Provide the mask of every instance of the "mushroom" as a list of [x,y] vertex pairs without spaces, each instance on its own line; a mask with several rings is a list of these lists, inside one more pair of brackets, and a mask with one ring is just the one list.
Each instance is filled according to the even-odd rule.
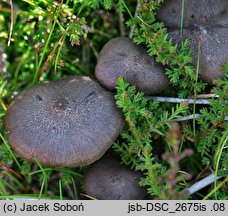
[[112,144],[122,130],[124,123],[122,114],[115,104],[114,98],[112,94],[100,86],[98,82],[88,77],[82,76],[75,76],[58,80],[47,83],[39,84],[25,90],[16,97],[10,105],[6,113],[5,126],[9,132],[8,136],[8,140],[12,147],[19,156],[30,161],[37,159],[43,166],[56,167],[75,167],[81,165],[86,165],[92,163],[100,158]]
[[210,28],[205,28],[201,27],[192,31],[187,29],[183,30],[183,37],[181,37],[179,31],[173,31],[169,34],[172,39],[174,43],[179,43],[179,45],[182,40],[189,39],[191,43],[190,46],[194,53],[194,65],[196,65],[198,53],[198,45],[200,41],[200,67],[199,74],[202,79],[207,82],[212,84],[216,78],[224,78],[224,73],[220,69],[221,66],[225,64],[228,58],[228,28],[222,28],[218,27]]
[[161,91],[168,85],[169,81],[165,74],[164,70],[162,66],[156,63],[153,57],[148,56],[146,49],[141,46],[134,44],[129,38],[123,37],[118,37],[109,41],[102,49],[99,55],[98,60],[95,71],[96,77],[101,84],[105,87],[110,90],[114,90],[117,79],[121,76],[125,77],[131,85],[135,85],[138,90],[142,91],[146,94],[150,94],[152,95]]
[[107,157],[103,158],[91,166],[86,172],[84,178],[84,186],[86,194],[95,198],[103,200],[138,200],[143,199],[146,195],[146,189],[139,186],[139,181],[142,176],[141,172],[135,172],[120,164],[116,157]]
[[201,45],[200,58],[200,67],[199,74],[202,79],[203,80],[211,84],[217,78],[224,78],[224,73],[220,72],[220,67],[225,64],[228,58],[228,37],[227,39],[228,31],[228,0],[204,0],[200,1],[196,0],[186,0],[185,3],[184,13],[183,32],[183,36],[178,33],[180,24],[181,16],[182,9],[181,8],[182,0],[171,0],[163,4],[161,8],[158,12],[158,20],[162,21],[169,29],[170,37],[173,39],[174,43],[180,43],[182,40],[189,39],[191,43],[191,47],[194,53],[194,64],[195,66],[197,61],[198,45],[199,41]]
[[[183,24],[184,28],[191,28],[198,25],[207,26],[217,26],[228,27],[228,1],[226,0],[185,0],[184,7],[184,11]],[[169,0],[164,3],[159,10],[157,18],[165,24],[169,28],[180,28],[180,23],[182,11],[182,0]]]

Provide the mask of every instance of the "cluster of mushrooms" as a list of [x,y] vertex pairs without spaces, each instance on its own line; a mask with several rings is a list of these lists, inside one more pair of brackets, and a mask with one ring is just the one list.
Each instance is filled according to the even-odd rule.
[[[135,45],[130,39],[123,37],[119,37],[110,41],[105,45],[100,54],[95,71],[98,81],[89,77],[83,76],[73,76],[45,83],[37,84],[30,88],[26,89],[16,96],[7,109],[5,120],[5,127],[8,132],[8,140],[11,146],[18,155],[27,160],[31,161],[38,160],[41,165],[51,167],[75,167],[92,164],[102,157],[122,131],[125,122],[122,112],[116,106],[113,93],[105,88],[114,90],[117,78],[122,75],[126,77],[131,84],[148,94],[154,94],[163,89],[168,85],[168,78],[165,76],[163,68],[155,62],[155,60],[147,55],[147,51],[143,47]],[[146,195],[146,191],[138,185],[141,175],[120,165],[118,160],[112,156],[104,160],[100,160],[87,170],[85,177],[85,190],[87,194],[99,199],[141,199]],[[99,176],[99,172],[104,174]],[[96,171],[96,175],[92,174]]]
[[[6,112],[5,127],[8,132],[8,141],[16,153],[23,158],[30,161],[38,160],[43,166],[54,167],[76,167],[94,163],[87,171],[85,175],[84,187],[87,194],[99,199],[143,199],[147,193],[144,188],[139,187],[138,182],[141,174],[132,171],[121,165],[117,159],[112,157],[106,157],[98,161],[110,147],[121,132],[124,126],[124,118],[122,113],[116,106],[112,91],[114,91],[116,82],[119,76],[124,76],[131,85],[135,85],[137,89],[148,95],[153,95],[161,91],[168,86],[169,81],[164,72],[164,68],[156,62],[154,58],[147,55],[146,49],[133,43],[128,37],[118,37],[109,41],[100,52],[95,72],[97,80],[84,76],[73,76],[45,83],[37,84],[25,90],[15,97]],[[189,30],[191,25],[201,25],[198,20],[203,22],[196,9],[191,7],[190,1],[186,1],[186,17],[184,34],[192,40],[193,49],[198,42],[198,32],[205,35],[202,45],[202,64],[201,77],[209,81],[214,78],[222,76],[219,71],[219,67],[228,57],[227,46],[228,40],[225,36],[227,29],[224,23],[219,23],[220,27],[214,27],[204,31],[204,27],[193,31]],[[168,1],[157,16],[173,29],[179,24],[179,20],[175,19],[180,10],[178,8],[182,1]],[[215,43],[219,46],[216,54],[214,48],[210,51],[209,46],[213,47]],[[176,40],[180,39],[175,36],[175,31],[170,35]],[[205,20],[212,20],[206,16]],[[194,20],[189,13],[194,15]],[[213,67],[207,66],[213,63]]]

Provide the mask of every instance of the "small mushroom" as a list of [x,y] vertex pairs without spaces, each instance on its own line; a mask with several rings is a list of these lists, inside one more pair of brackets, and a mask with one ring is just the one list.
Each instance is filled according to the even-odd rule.
[[124,76],[128,81],[131,85],[135,85],[137,89],[147,94],[155,94],[163,90],[169,83],[168,79],[165,74],[164,70],[162,66],[156,63],[153,57],[148,56],[146,49],[141,46],[134,44],[129,38],[123,37],[118,37],[109,41],[102,49],[99,55],[98,60],[95,71],[96,76],[99,82],[105,87],[110,90],[114,90],[117,80],[120,76]]
[[141,172],[135,172],[124,166],[120,164],[117,158],[112,157],[106,158],[101,159],[90,167],[85,174],[84,179],[84,187],[87,194],[97,199],[106,200],[138,200],[143,199],[146,195],[146,189],[139,186],[139,181],[142,176]]
[[72,77],[37,85],[25,90],[16,97],[10,105],[6,113],[5,126],[9,132],[8,137],[9,142],[18,155],[25,159],[32,161],[35,157],[42,165],[52,167],[75,167],[92,163],[100,158],[112,144],[122,130],[124,123],[122,114],[116,106],[113,95],[102,87],[96,81],[84,76],[74,76]]
[[[191,28],[198,25],[207,26],[228,27],[228,0],[184,0],[184,7],[183,28]],[[157,15],[158,20],[163,22],[169,28],[176,28],[176,29],[180,27],[181,16],[182,12],[182,0],[169,0],[164,3],[158,11],[158,17]]]
[[190,46],[194,53],[194,64],[196,65],[198,53],[198,45],[200,42],[200,67],[199,74],[202,79],[207,82],[211,84],[217,78],[224,78],[224,73],[220,72],[220,67],[225,64],[228,58],[228,28],[215,27],[213,28],[205,28],[201,27],[194,30],[190,30],[186,29],[183,32],[183,37],[181,37],[179,31],[171,31],[169,35],[173,40],[174,43],[179,43],[183,40],[188,39],[190,40],[191,44]]

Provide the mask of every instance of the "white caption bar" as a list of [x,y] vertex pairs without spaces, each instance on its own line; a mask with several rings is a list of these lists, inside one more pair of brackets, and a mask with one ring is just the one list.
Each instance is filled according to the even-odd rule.
[[25,216],[27,215],[31,216],[42,215],[68,215],[91,216],[95,215],[104,216],[163,216],[169,215],[182,216],[194,215],[201,216],[223,216],[228,215],[228,201],[187,201],[181,200],[164,201],[158,200],[128,201],[130,200],[122,201],[105,201],[83,200],[70,201],[30,200],[2,200],[0,203],[0,215],[21,215]]

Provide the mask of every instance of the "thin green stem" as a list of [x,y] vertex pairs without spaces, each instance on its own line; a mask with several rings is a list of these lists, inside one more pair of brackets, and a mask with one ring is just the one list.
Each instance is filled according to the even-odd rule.
[[61,201],[63,199],[62,194],[62,183],[60,178],[59,183],[59,195]]
[[47,181],[48,178],[46,173],[44,169],[37,159],[34,159],[34,160],[37,164],[40,169],[40,171],[41,171],[43,175],[43,179],[39,195],[39,199],[41,198],[44,190],[45,188],[45,194],[46,194],[48,186]]
[[7,149],[11,155],[17,165],[20,170],[22,169],[21,165],[20,164],[16,158],[10,147],[7,142],[4,138],[2,134],[0,132],[0,137],[2,140]]
[[19,72],[23,64],[24,66],[25,64],[28,60],[29,52],[30,54],[31,49],[29,48],[26,53],[24,53],[19,63],[18,64],[14,73],[14,77],[13,82],[15,85],[17,82]]
[[58,58],[59,60],[60,53],[62,49],[66,36],[66,34],[64,35],[59,48],[57,53],[55,61],[54,69],[55,73],[57,70]]
[[[3,185],[4,185],[8,187],[9,189],[13,191],[13,193],[17,193],[15,194],[19,193],[19,190],[7,181],[3,179],[0,179],[0,190],[1,188]],[[8,193],[4,194],[7,195],[7,194]],[[1,183],[2,185],[1,187]]]
[[17,185],[21,190],[24,190],[24,187],[22,183],[21,184],[21,180],[20,180],[9,172],[5,172],[4,175],[5,175],[9,178],[10,178],[12,182],[13,180],[13,183]]
[[[226,145],[227,145],[228,135],[228,131],[226,131],[223,135],[218,145],[218,147],[214,157],[215,169],[215,173],[214,188],[218,187],[217,186],[217,180],[216,182],[219,167],[219,163],[221,158],[222,152]],[[217,199],[217,195],[215,191],[215,199]]]
[[44,12],[43,8],[40,7],[35,1],[27,0],[22,0],[25,2],[33,6],[37,9],[42,10]]
[[47,180],[45,176],[44,176],[41,187],[39,195],[39,199],[41,199],[43,192],[45,184]]
[[196,120],[195,116],[196,112],[196,106],[197,90],[198,76],[199,72],[200,60],[200,43],[199,41],[198,48],[197,60],[196,73],[196,77],[194,87],[194,97],[193,112],[193,130],[194,140],[196,136]]
[[[23,200],[28,199],[39,199],[39,197],[39,194],[15,194],[13,195],[0,195],[0,199],[18,199],[16,198],[25,199]],[[40,197],[41,198],[42,198],[46,200],[57,200],[60,198],[57,196],[52,196],[51,198],[47,196],[44,196]]]
[[131,19],[135,19],[134,18],[129,9],[125,3],[124,1],[122,2],[126,10],[131,18]]
[[32,82],[32,84],[34,84],[38,81],[39,75],[41,68],[42,62],[43,64],[43,60],[47,51],[47,48],[48,46],[52,35],[56,24],[58,19],[58,16],[60,12],[62,4],[63,4],[63,0],[61,2],[61,3],[58,8],[56,15],[56,17],[54,13],[54,22],[51,28],[50,32],[46,41],[45,46],[41,55],[41,58],[40,58],[38,66],[36,70],[34,78]]
[[42,168],[42,169],[29,173],[29,175],[34,175],[34,174],[46,171],[60,171],[68,173],[77,177],[81,177],[83,176],[69,169],[65,168]]
[[5,187],[5,185],[2,179],[0,179],[0,194],[4,194],[2,195],[7,196],[8,195],[7,191]]
[[79,199],[78,196],[76,185],[73,177],[71,177],[71,181],[73,186],[74,196],[77,201]]
[[216,193],[217,190],[221,188],[224,184],[228,182],[228,178],[226,178],[221,182],[209,193],[202,199],[205,200],[206,200],[210,197],[215,193]]

